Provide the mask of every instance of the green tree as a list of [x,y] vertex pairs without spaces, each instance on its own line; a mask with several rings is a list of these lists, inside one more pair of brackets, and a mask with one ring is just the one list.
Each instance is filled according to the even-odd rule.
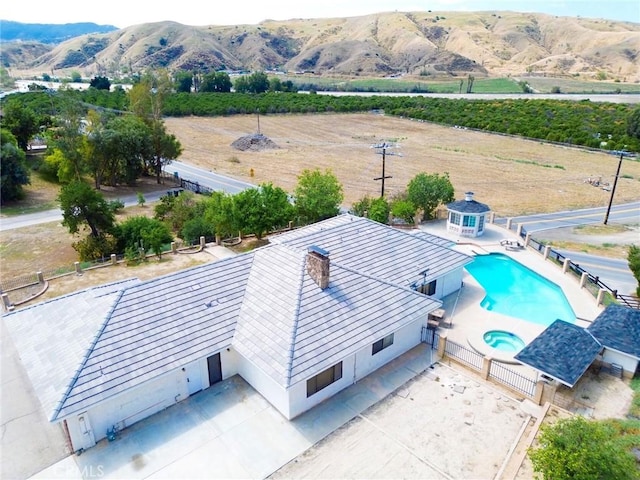
[[3,109],[2,128],[8,129],[12,134],[17,142],[18,147],[25,151],[27,150],[30,140],[39,130],[39,126],[37,116],[33,109],[25,105],[21,102],[11,99],[4,104]]
[[371,197],[365,195],[358,201],[353,204],[351,209],[351,213],[358,216],[363,217],[368,217],[369,211],[371,207]]
[[433,219],[435,213],[435,209],[442,203],[448,203],[454,201],[454,189],[449,179],[448,173],[443,173],[445,175],[420,173],[413,178],[409,183],[407,187],[407,200],[411,202],[415,207],[423,210],[423,220]]
[[289,202],[287,193],[279,187],[275,187],[270,183],[260,185],[258,188],[247,189],[233,196],[234,215],[237,220],[237,225],[243,233],[254,233],[259,240],[268,232],[284,226],[291,220],[294,214],[293,207]]
[[629,268],[632,272],[638,284],[636,288],[636,296],[640,297],[640,247],[634,244],[630,245],[627,258],[628,262]]
[[84,132],[84,124],[85,110],[76,97],[74,92],[69,90],[63,90],[58,93],[61,100],[60,105],[59,124],[52,137],[54,147],[60,150],[65,165],[64,167],[65,173],[61,179],[58,173],[58,176],[62,181],[80,181],[86,170],[85,156],[86,154],[86,138]]
[[17,140],[9,131],[2,128],[0,132],[0,203],[20,199],[23,195],[23,191],[22,186],[30,183],[29,172],[25,162],[25,153],[18,146]]
[[72,71],[71,74],[71,81],[75,83],[78,83],[82,82],[82,77],[79,71]]
[[201,236],[208,237],[213,237],[216,233],[213,225],[200,215],[185,222],[179,236],[188,244],[195,244]]
[[141,247],[154,252],[156,255],[160,256],[163,245],[172,242],[173,238],[167,226],[162,221],[144,216],[132,216],[117,226],[115,236],[117,239],[117,246],[118,252],[122,253],[129,249],[136,249]]
[[213,92],[226,93],[230,92],[233,85],[229,75],[225,72],[211,72],[204,75],[203,76],[199,91],[202,92]]
[[301,222],[306,223],[312,223],[335,216],[339,213],[340,206],[344,198],[342,186],[335,175],[330,170],[326,170],[323,174],[319,169],[314,170],[304,170],[298,178],[298,182],[295,191],[295,206],[297,215]]
[[400,219],[410,224],[414,224],[414,218],[416,211],[416,207],[409,201],[405,199],[394,199],[391,203],[391,216],[394,218]]
[[216,235],[224,238],[232,235],[238,231],[238,227],[234,215],[234,200],[232,196],[223,192],[214,191],[210,197],[205,200],[205,209],[204,216],[207,222],[213,226]]
[[90,80],[90,86],[99,90],[104,90],[109,91],[111,86],[111,83],[107,77],[101,76],[96,76]]
[[615,443],[615,431],[609,424],[584,419],[579,416],[566,419],[562,419],[552,425],[542,425],[539,440],[539,447],[529,451],[529,455],[533,465],[534,471],[542,473],[544,478],[550,480],[579,480],[610,479],[623,480],[640,478],[634,457],[630,453]]
[[372,200],[369,212],[369,217],[370,219],[380,223],[387,224],[389,220],[390,206],[387,200],[383,197]]
[[154,207],[154,218],[163,221],[168,225],[170,229],[177,232],[181,231],[185,223],[195,217],[198,213],[196,207],[197,203],[194,192],[182,191],[177,197],[169,196],[169,195],[162,197],[161,202]]
[[193,73],[184,71],[179,71],[174,74],[175,84],[175,88],[177,92],[190,93],[193,85]]
[[637,107],[628,115],[626,125],[627,129],[627,134],[631,137],[640,140],[640,107]]
[[150,126],[151,139],[149,139],[151,144],[151,155],[147,162],[148,167],[156,176],[157,184],[161,184],[161,175],[163,167],[171,163],[171,161],[179,157],[182,152],[182,146],[175,136],[166,132],[166,128],[163,122],[154,120]]
[[83,182],[75,181],[62,187],[58,198],[63,217],[62,224],[68,228],[70,233],[74,234],[78,232],[81,227],[86,226],[90,229],[90,235],[96,239],[114,230],[115,218],[112,210],[102,194]]

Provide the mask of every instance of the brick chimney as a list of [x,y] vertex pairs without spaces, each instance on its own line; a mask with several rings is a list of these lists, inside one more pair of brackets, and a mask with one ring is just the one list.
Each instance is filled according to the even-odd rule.
[[308,248],[307,261],[307,272],[318,285],[323,290],[327,288],[329,284],[330,274],[330,267],[329,252],[317,246],[313,245]]

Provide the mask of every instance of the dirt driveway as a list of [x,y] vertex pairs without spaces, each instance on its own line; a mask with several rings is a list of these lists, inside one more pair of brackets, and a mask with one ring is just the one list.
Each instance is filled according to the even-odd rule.
[[521,407],[521,403],[485,382],[480,382],[464,373],[462,368],[435,364],[433,368],[413,379],[387,398],[372,407],[273,474],[270,478],[277,479],[310,478],[356,478],[491,479],[507,465],[510,455],[522,435],[534,422],[531,416]]

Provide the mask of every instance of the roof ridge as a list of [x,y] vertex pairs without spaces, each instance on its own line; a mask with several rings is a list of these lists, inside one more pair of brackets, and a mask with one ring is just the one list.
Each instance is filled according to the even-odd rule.
[[296,305],[293,314],[295,320],[292,326],[292,331],[288,358],[287,363],[287,370],[286,387],[288,388],[291,384],[291,375],[293,364],[298,326],[300,315],[301,302],[302,298],[301,291],[304,281],[304,273],[307,262],[307,257],[305,256],[302,261],[299,273],[298,282],[299,286]]
[[[99,285],[95,285],[71,292],[30,305],[11,312],[2,313],[3,317],[14,315],[20,312],[40,307],[47,304],[53,303],[76,296],[88,293],[97,290],[124,283],[130,282],[134,280],[139,280],[139,277],[130,277],[128,278],[114,281]],[[120,291],[116,289],[114,291],[100,295],[100,296],[104,296]]]
[[50,422],[56,420],[65,403],[79,378],[82,371],[86,365],[108,323],[118,303],[126,291],[126,289],[123,289],[118,292],[118,296],[114,300],[112,305],[103,322],[82,359],[71,380],[68,385],[66,390],[55,409],[50,418]]

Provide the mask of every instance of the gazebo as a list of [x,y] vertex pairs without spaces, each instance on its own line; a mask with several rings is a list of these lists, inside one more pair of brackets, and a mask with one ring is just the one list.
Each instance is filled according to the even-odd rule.
[[466,192],[464,200],[457,201],[447,204],[448,215],[447,224],[447,231],[465,237],[477,237],[483,235],[485,225],[490,209],[488,205],[473,200],[473,192]]

